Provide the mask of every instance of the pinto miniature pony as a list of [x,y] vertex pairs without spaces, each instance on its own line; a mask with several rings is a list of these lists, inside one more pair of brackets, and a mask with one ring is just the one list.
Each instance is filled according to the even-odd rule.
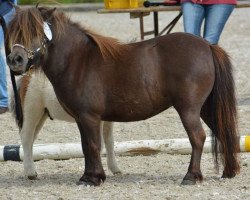
[[[53,88],[51,84],[43,73],[30,71],[30,73],[24,76],[18,80],[17,85],[21,101],[21,105],[23,113],[23,123],[16,122],[20,127],[20,135],[24,153],[23,161],[24,167],[24,172],[26,176],[30,179],[35,179],[37,176],[32,155],[33,144],[38,134],[45,122],[48,118],[60,120],[75,123],[75,120],[67,113],[64,110],[59,103],[54,92]],[[106,147],[108,168],[110,169],[113,174],[122,173],[117,166],[114,151],[114,143],[112,131],[113,126],[113,122],[102,122],[101,125],[101,138],[103,138]],[[11,95],[10,104],[10,109],[15,117],[15,103],[13,95]]]
[[200,164],[203,147],[206,136],[200,120],[200,116],[211,130],[214,138],[213,148],[215,157],[215,164],[218,165],[218,154],[221,153],[224,167],[223,177],[232,179],[240,170],[238,160],[239,142],[237,132],[237,117],[234,84],[230,59],[224,50],[218,46],[210,44],[201,38],[185,33],[175,33],[144,41],[128,44],[121,44],[117,40],[99,35],[89,31],[69,19],[63,12],[43,7],[33,7],[25,9],[18,9],[9,27],[8,36],[9,45],[12,50],[8,57],[7,61],[11,69],[19,74],[27,71],[31,65],[39,65],[52,84],[59,102],[68,113],[75,119],[80,132],[85,160],[85,170],[83,175],[80,179],[79,184],[90,185],[100,185],[106,178],[101,162],[100,151],[101,147],[100,130],[101,120],[123,122],[143,120],[153,116],[173,106],[177,111],[190,140],[192,147],[192,153],[190,163],[182,184],[194,184],[202,179]]

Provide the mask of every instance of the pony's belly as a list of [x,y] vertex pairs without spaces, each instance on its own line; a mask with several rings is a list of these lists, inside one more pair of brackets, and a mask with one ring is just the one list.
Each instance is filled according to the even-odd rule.
[[142,105],[138,107],[121,106],[119,109],[113,110],[108,113],[106,113],[102,116],[102,120],[106,121],[119,122],[128,122],[144,120],[154,116],[171,107],[171,104],[165,104],[158,107],[154,107],[145,105],[144,106]]
[[49,112],[50,117],[52,117],[54,119],[70,122],[74,123],[75,121],[75,119],[66,112],[61,105],[54,94],[53,96],[52,94],[50,99],[47,99],[46,106],[47,104],[47,108]]
[[[105,110],[104,114],[102,116],[102,120],[106,121],[127,122],[144,120],[156,115],[172,106],[172,102],[167,91],[160,88],[151,87],[147,86],[138,86],[137,88],[133,87],[130,92],[128,89],[123,91],[118,94],[110,96],[106,101]],[[116,93],[111,93],[114,94]]]

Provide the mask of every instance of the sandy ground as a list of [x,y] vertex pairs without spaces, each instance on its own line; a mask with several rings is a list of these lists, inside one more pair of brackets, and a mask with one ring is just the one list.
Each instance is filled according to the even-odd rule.
[[[212,155],[203,153],[201,167],[204,177],[204,181],[194,186],[179,186],[187,170],[191,155],[174,155],[160,154],[152,156],[117,157],[119,166],[124,173],[119,176],[113,176],[107,169],[106,158],[103,158],[103,163],[107,176],[106,182],[100,187],[85,187],[75,185],[83,172],[83,159],[72,159],[64,161],[44,160],[35,163],[39,176],[38,180],[31,181],[24,178],[22,162],[0,162],[0,199],[76,199],[184,199],[188,200],[195,199],[250,199],[250,153],[241,153],[241,174],[232,179],[220,179],[221,171],[219,175],[214,171]],[[250,9],[236,9],[232,15],[223,33],[220,43],[230,54],[234,63],[239,115],[239,130],[242,135],[250,135],[250,83],[248,79],[250,75],[250,22]],[[174,109],[170,109],[148,120],[134,123],[115,123],[114,136],[116,141],[148,139],[182,138],[187,136]],[[69,13],[73,19],[104,35],[115,37],[125,42],[139,40],[139,23],[137,19],[130,20],[128,14],[117,14],[99,15],[94,12],[86,12],[82,13]],[[47,121],[35,143],[50,143],[57,142],[64,143],[81,141],[75,124],[56,121]],[[0,115],[1,145],[20,143],[17,127],[10,113]],[[171,20],[177,13],[171,12],[159,14],[161,28]],[[148,30],[152,27],[152,16],[146,17],[145,25]],[[182,31],[182,19],[174,30],[175,31]]]

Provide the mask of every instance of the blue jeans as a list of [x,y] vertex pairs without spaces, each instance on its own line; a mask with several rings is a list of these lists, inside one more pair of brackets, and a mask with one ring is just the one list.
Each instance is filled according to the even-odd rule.
[[[4,40],[4,35],[2,27],[0,25],[0,107],[8,107],[8,92],[7,88],[6,71],[6,66],[7,66],[6,62],[6,58]],[[6,24],[7,24],[11,21],[13,14],[15,10],[14,7],[12,10],[3,16],[5,20]]]
[[184,2],[186,3],[182,3],[183,20],[184,26],[184,31],[188,33],[191,33],[198,36],[201,36],[201,28],[203,20],[205,20],[204,25],[203,38],[204,38],[209,42],[212,44],[217,44],[226,22],[227,21],[235,6],[236,5],[226,4],[217,4],[207,5],[195,4],[191,2]]

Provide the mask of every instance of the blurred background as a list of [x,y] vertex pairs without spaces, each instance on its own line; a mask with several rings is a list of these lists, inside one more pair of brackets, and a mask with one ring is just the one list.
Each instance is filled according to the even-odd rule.
[[[103,0],[57,0],[57,2],[62,3],[90,3],[103,2]],[[27,4],[36,4],[37,2],[38,1],[30,0],[18,0],[18,4],[24,4],[22,5]]]

